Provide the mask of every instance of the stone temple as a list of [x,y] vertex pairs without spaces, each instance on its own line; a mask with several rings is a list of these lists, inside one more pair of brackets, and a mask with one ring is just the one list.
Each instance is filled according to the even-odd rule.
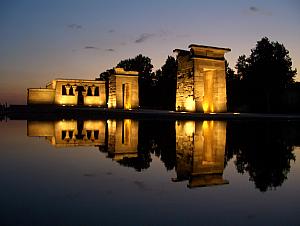
[[[121,68],[114,68],[108,84],[108,92],[106,91],[107,87],[104,81],[77,79],[56,79],[47,84],[45,88],[29,88],[27,95],[27,104],[30,105],[52,104],[56,105],[73,106],[86,106],[103,107],[124,109],[139,108],[139,99],[138,72],[134,71],[125,71]],[[107,99],[107,93],[109,94]]]
[[200,112],[208,113],[217,112],[227,112],[226,82],[225,71],[225,61],[224,54],[232,50],[227,48],[223,48],[192,44],[189,46],[190,50],[175,49],[174,52],[177,53],[178,66],[177,75],[176,108],[177,111]]

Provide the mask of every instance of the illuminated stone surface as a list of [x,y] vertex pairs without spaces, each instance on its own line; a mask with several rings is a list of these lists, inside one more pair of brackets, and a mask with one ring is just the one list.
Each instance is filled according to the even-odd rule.
[[27,135],[31,137],[45,137],[53,146],[58,147],[83,146],[88,146],[105,145],[105,138],[106,122],[99,120],[88,120],[84,121],[68,120],[64,120],[60,121],[27,121]]
[[139,93],[138,76],[138,72],[134,71],[125,71],[121,68],[116,68],[115,67],[114,72],[110,77],[109,84],[109,97],[108,108],[114,108],[129,109],[138,108],[139,106]]
[[27,121],[27,136],[32,137],[45,137],[53,146],[58,147],[87,146],[107,146],[108,155],[115,160],[120,160],[124,158],[138,157],[137,147],[138,149],[138,121],[129,119],[119,120],[120,121],[112,120],[88,120],[80,121],[72,120],[50,121]]
[[178,66],[177,77],[176,108],[178,111],[201,112],[209,113],[210,112],[226,112],[227,110],[226,84],[225,69],[225,63],[224,54],[230,51],[230,49],[197,45],[189,45],[190,51],[177,49],[173,51],[177,53]]
[[176,154],[177,158],[176,163],[177,180],[189,180],[189,187],[208,186],[225,184],[229,182],[222,178],[224,167],[224,160],[226,140],[226,122],[216,121],[206,121],[202,122],[188,121],[176,121]]
[[137,157],[138,155],[137,149],[138,143],[138,121],[133,120],[129,119],[125,119],[120,121],[112,120],[108,120],[108,150],[109,156],[115,160],[119,160],[125,158]]
[[[47,84],[46,88],[29,88],[27,95],[27,104],[31,105],[38,104],[74,105],[93,106],[107,107],[106,96],[106,90],[105,81],[74,79],[56,79]],[[130,109],[139,107],[139,99],[138,72],[132,71],[125,71],[121,68],[115,68],[114,73],[110,76],[109,87],[108,108],[115,108]]]
[[88,80],[74,79],[57,79],[52,81],[44,88],[37,89],[33,88],[28,89],[27,100],[27,104],[45,104],[68,105],[75,105],[98,106],[106,106],[106,101],[105,82],[103,81]]

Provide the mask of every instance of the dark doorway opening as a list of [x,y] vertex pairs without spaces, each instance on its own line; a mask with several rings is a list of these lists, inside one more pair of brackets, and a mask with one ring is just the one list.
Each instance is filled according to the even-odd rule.
[[77,86],[76,92],[77,90],[78,92],[78,99],[77,104],[79,105],[83,105],[84,103],[84,98],[83,94],[84,88],[83,86]]
[[122,84],[122,104],[123,104],[122,108],[125,108],[125,84]]

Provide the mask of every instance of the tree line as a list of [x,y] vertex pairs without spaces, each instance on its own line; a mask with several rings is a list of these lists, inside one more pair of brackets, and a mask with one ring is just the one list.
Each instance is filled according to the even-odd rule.
[[[245,55],[240,55],[235,66],[236,71],[230,68],[225,60],[227,95],[227,103],[228,111],[251,112],[300,112],[300,84],[295,82],[296,70],[292,68],[292,61],[287,50],[284,45],[277,42],[271,41],[266,37],[258,41],[248,57]],[[139,98],[141,108],[175,110],[177,81],[177,62],[174,57],[168,56],[163,66],[154,72],[152,63],[150,58],[139,54],[136,57],[122,60],[115,66],[125,68],[125,70],[139,71]],[[110,69],[100,74],[98,80],[105,80],[108,88],[108,81],[113,69]]]
[[295,82],[295,77],[297,73],[297,69],[292,69],[292,61],[289,55],[289,51],[284,46],[284,45],[277,42],[270,41],[266,36],[256,43],[255,48],[251,49],[251,53],[248,57],[245,55],[240,55],[235,66],[236,73],[226,64],[227,97],[228,107],[231,111],[252,112],[291,112],[299,111],[300,97],[300,84]]

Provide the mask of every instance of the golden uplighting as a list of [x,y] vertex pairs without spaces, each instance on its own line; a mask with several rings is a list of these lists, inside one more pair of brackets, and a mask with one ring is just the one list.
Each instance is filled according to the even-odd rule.
[[132,109],[131,108],[131,104],[127,102],[125,105],[125,109],[128,110]]
[[204,113],[207,113],[208,111],[209,104],[207,102],[203,102],[203,109]]
[[195,111],[195,102],[193,98],[191,97],[190,97],[186,100],[185,105],[185,109],[188,111]]

